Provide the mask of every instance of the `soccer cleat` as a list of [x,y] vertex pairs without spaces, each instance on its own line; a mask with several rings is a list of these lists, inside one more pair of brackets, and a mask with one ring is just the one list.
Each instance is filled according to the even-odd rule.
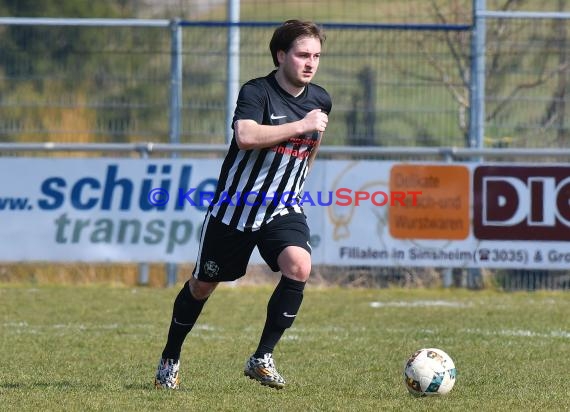
[[159,362],[156,374],[154,383],[156,388],[178,389],[179,385],[179,371],[180,361],[172,359],[166,359],[162,358]]
[[270,353],[266,353],[262,358],[258,358],[251,356],[246,363],[244,370],[244,375],[259,382],[263,385],[278,389],[284,388],[285,384],[285,380],[277,371],[275,367],[274,361]]

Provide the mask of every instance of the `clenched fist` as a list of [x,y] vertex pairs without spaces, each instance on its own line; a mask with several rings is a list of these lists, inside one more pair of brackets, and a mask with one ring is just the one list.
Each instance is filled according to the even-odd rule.
[[308,113],[302,120],[305,126],[305,133],[311,133],[315,131],[320,132],[324,132],[327,126],[328,120],[328,115],[319,109],[314,109]]

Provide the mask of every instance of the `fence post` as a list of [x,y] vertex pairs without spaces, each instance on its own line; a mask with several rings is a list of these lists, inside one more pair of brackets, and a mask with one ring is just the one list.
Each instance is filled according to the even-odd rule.
[[473,0],[473,6],[474,14],[473,18],[474,24],[474,28],[472,33],[471,52],[470,106],[470,133],[469,146],[473,148],[484,148],[485,103],[485,63],[486,21],[483,15],[486,7],[486,0]]
[[145,262],[140,262],[138,268],[138,284],[141,286],[148,286],[149,284],[149,264]]
[[[148,286],[149,282],[149,264],[146,262],[140,262],[138,266],[138,284],[141,286]],[[141,147],[138,150],[141,158],[144,159],[148,158],[148,151]]]
[[[179,19],[173,19],[170,24],[171,34],[171,79],[170,95],[169,138],[171,144],[180,144],[180,138],[181,111],[182,101],[182,31]],[[166,287],[174,286],[177,280],[177,265],[174,263],[166,263]],[[177,152],[173,151],[170,157],[177,158]]]
[[[454,268],[449,267],[443,269],[442,278],[442,284],[444,288],[449,288],[452,286],[453,282],[453,272]],[[452,154],[451,151],[446,151],[444,155],[444,159],[446,163],[452,163],[454,159]]]
[[[470,109],[470,147],[480,149],[484,148],[485,106],[485,78],[486,74],[485,65],[486,37],[486,17],[483,15],[486,10],[486,0],[473,0],[473,15],[474,29],[472,34],[471,61]],[[482,287],[482,277],[481,268],[469,268],[467,272],[467,287],[471,289],[478,289]],[[483,161],[483,157],[479,157],[478,161]]]
[[240,60],[240,27],[234,23],[240,22],[240,0],[227,0],[227,6],[228,14],[227,19],[229,23],[227,38],[227,72],[226,95],[226,113],[225,136],[225,143],[230,144],[233,135],[231,127],[231,123],[233,119],[233,115],[239,91],[239,76],[240,72],[239,68]]
[[[170,26],[171,32],[171,51],[170,90],[169,132],[170,144],[176,144],[180,143],[180,127],[182,84],[182,36],[181,27],[179,19],[173,19]],[[177,157],[176,152],[172,152],[172,157]]]

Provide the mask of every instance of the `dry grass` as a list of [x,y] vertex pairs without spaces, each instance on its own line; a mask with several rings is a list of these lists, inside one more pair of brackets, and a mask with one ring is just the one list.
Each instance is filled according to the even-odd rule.
[[[95,284],[123,286],[140,286],[138,264],[100,264],[78,263],[59,264],[49,263],[18,263],[0,265],[0,283],[21,283],[44,284],[75,285]],[[437,288],[442,286],[442,272],[431,268],[347,267],[318,265],[314,266],[309,283],[315,286],[331,286],[377,288],[393,287],[416,288]],[[249,266],[247,275],[237,281],[233,285],[270,285],[276,283],[280,275],[271,271],[266,265],[259,264]],[[144,286],[159,288],[167,285],[167,269],[165,264],[149,264],[148,281]],[[194,263],[177,265],[177,283],[183,282],[191,276]],[[453,287],[466,287],[464,280],[465,275],[462,269],[454,272]],[[487,272],[484,276],[483,287],[493,287],[492,274]]]

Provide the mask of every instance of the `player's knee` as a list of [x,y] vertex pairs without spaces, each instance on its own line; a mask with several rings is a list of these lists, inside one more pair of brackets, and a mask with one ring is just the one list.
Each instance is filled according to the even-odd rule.
[[310,262],[299,262],[292,264],[283,270],[283,275],[294,280],[302,282],[307,282],[310,275],[311,270],[311,266]]
[[190,291],[193,297],[197,300],[203,300],[209,297],[213,291],[214,291],[218,284],[217,282],[204,282],[194,278],[190,278],[189,285]]
[[305,250],[299,247],[287,247],[280,255],[278,259],[279,266],[283,275],[296,281],[305,282],[308,280],[311,270],[311,261],[310,254]]

